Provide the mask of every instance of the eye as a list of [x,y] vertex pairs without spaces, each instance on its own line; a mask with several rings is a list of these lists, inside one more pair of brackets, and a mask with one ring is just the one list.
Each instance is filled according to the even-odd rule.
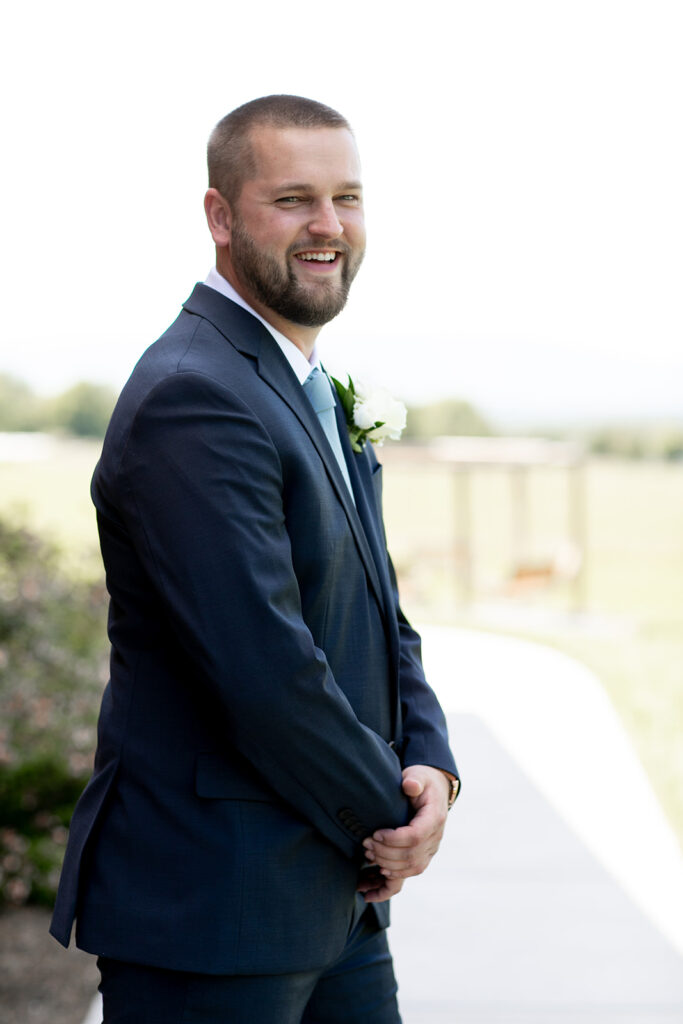
[[295,205],[303,201],[302,197],[298,196],[285,196],[279,197],[276,201],[276,203],[286,205]]
[[360,203],[360,196],[356,195],[349,194],[345,195],[337,196],[337,201],[349,203]]

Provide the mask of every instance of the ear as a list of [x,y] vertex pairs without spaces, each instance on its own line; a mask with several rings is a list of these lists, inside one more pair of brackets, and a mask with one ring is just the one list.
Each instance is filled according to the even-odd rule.
[[230,239],[230,232],[232,216],[230,207],[227,201],[216,188],[209,188],[204,199],[204,206],[209,229],[216,246],[220,248],[228,246]]

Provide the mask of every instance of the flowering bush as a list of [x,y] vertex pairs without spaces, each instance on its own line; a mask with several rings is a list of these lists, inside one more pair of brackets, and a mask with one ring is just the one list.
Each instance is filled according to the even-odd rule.
[[97,711],[106,673],[107,646],[105,629],[106,595],[103,585],[68,579],[59,569],[57,550],[27,531],[0,521],[0,903],[51,902],[56,887],[72,808],[90,773],[94,748]]

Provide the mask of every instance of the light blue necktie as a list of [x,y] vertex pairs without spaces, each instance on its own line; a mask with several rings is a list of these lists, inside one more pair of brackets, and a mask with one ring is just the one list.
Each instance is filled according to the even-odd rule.
[[355,501],[346,463],[340,441],[335,413],[335,402],[329,378],[316,366],[303,383],[303,388],[313,408],[316,413],[337,461],[348,488],[351,499]]

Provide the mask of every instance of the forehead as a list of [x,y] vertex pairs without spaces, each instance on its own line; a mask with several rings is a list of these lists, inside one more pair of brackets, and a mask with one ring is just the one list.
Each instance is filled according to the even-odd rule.
[[254,159],[255,173],[250,179],[253,184],[265,187],[275,187],[280,183],[296,183],[335,187],[343,183],[360,182],[360,163],[354,138],[348,129],[329,127],[305,128],[260,126],[252,129],[249,138]]

